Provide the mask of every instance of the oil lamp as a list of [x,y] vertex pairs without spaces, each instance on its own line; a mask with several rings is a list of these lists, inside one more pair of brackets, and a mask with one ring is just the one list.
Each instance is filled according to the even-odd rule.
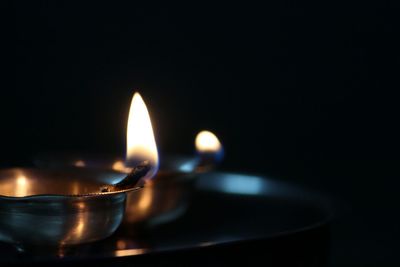
[[[11,243],[22,249],[38,246],[69,246],[103,239],[111,235],[119,226],[124,216],[127,192],[140,192],[138,181],[142,179],[147,180],[156,174],[158,167],[158,155],[150,120],[146,107],[139,94],[135,94],[132,101],[132,106],[128,123],[128,139],[127,160],[122,173],[111,169],[105,170],[86,168],[87,164],[82,159],[75,162],[76,169],[65,166],[59,166],[55,168],[40,167],[36,168],[17,168],[0,170],[0,241]],[[143,207],[143,200],[138,205]],[[119,166],[113,164],[114,170]]]
[[118,173],[83,169],[61,169],[25,168],[14,168],[0,170],[0,241],[14,244],[20,249],[39,246],[66,246],[90,242],[105,238],[112,234],[122,221],[125,207],[126,192],[140,190],[134,183],[122,189],[109,192],[101,192],[101,188],[106,184],[112,186],[115,181],[123,180],[125,176]]
[[128,194],[124,221],[124,225],[139,224],[143,226],[152,226],[171,221],[181,215],[187,208],[194,185],[195,178],[198,173],[212,170],[223,158],[223,146],[214,133],[207,131],[200,131],[195,139],[196,156],[189,157],[168,156],[162,159],[162,165],[160,171],[158,153],[149,113],[145,103],[139,93],[135,93],[131,102],[127,124],[126,147],[126,153],[125,160],[120,157],[107,156],[61,155],[49,155],[40,157],[35,161],[40,167],[89,169],[109,171],[113,171],[126,174],[132,172],[132,166],[136,166],[146,160],[150,166],[150,170],[139,183],[145,185],[143,189]]

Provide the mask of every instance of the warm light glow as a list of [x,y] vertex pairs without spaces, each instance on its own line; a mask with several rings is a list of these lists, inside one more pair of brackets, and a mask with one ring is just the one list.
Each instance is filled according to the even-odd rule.
[[85,222],[83,218],[79,218],[79,219],[76,226],[75,230],[75,234],[78,238],[81,237],[84,232],[85,224]]
[[86,165],[84,161],[82,160],[77,160],[74,164],[75,167],[85,167]]
[[73,228],[69,231],[61,242],[61,244],[65,244],[71,242],[75,242],[75,241],[80,239],[81,237],[85,235],[86,225],[87,220],[88,222],[88,214],[85,210],[87,205],[83,202],[78,202],[75,207],[76,207],[77,211],[77,217],[74,222],[75,224]]
[[128,167],[133,167],[144,161],[149,161],[152,167],[151,169],[145,178],[150,178],[154,176],[158,168],[158,153],[155,140],[150,118],[147,108],[142,98],[139,93],[135,93],[131,103],[128,121],[127,134],[127,152],[126,159]]
[[118,250],[121,250],[126,249],[127,245],[127,243],[123,240],[118,240],[116,244]]
[[115,161],[112,166],[112,169],[115,171],[121,172],[128,173],[133,169],[131,168],[126,167],[124,162],[119,160],[117,161]]
[[127,249],[123,250],[117,250],[114,252],[115,256],[120,256],[118,257],[126,256],[130,256],[142,254],[146,252],[146,250],[144,249]]
[[154,196],[154,190],[150,187],[146,188],[141,191],[142,195],[137,205],[138,209],[142,212],[144,212],[150,208],[152,204]]
[[222,147],[222,146],[216,135],[209,131],[202,131],[197,134],[195,141],[196,150],[201,153],[215,153],[221,151]]
[[72,195],[78,195],[80,193],[80,189],[79,184],[77,181],[73,181],[71,187],[72,185]]
[[16,182],[16,186],[15,195],[19,197],[22,197],[27,195],[28,191],[28,181],[26,177],[22,175],[21,175],[17,177]]
[[26,177],[21,175],[21,177],[20,175],[17,179],[17,185],[21,187],[22,187],[26,186],[27,182],[27,178]]
[[112,169],[116,171],[123,171],[125,168],[125,166],[123,162],[121,161],[117,161],[112,165]]

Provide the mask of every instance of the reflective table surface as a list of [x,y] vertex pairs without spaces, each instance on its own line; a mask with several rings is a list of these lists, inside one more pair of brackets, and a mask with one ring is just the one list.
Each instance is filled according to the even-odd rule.
[[266,177],[233,173],[216,172],[199,175],[195,183],[195,190],[188,201],[186,210],[178,216],[171,214],[175,219],[163,224],[122,224],[112,236],[104,240],[82,245],[60,248],[36,247],[28,251],[20,251],[11,245],[4,243],[0,243],[0,264],[51,266],[54,262],[58,264],[73,265],[78,261],[93,262],[100,266],[109,266],[110,264],[143,266],[147,264],[164,266],[180,264],[187,266],[197,266],[213,264],[220,266],[230,266],[229,261],[237,263],[262,260],[272,266],[288,266],[295,262],[303,261],[302,266],[325,266],[329,248],[329,222],[332,216],[332,209],[330,201],[317,193]]

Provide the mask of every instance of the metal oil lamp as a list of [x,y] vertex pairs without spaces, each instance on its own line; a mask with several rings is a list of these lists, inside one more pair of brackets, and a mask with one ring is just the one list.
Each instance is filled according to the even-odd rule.
[[136,192],[140,190],[135,181],[122,187],[106,192],[102,190],[105,186],[112,187],[119,182],[124,181],[125,175],[119,173],[89,170],[65,169],[13,168],[0,171],[0,241],[11,243],[20,248],[36,246],[66,246],[96,241],[110,236],[119,226],[123,218],[126,200],[126,192]]

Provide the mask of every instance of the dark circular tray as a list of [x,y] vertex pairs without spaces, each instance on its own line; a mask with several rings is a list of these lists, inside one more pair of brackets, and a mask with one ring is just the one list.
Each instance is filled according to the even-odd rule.
[[95,263],[99,266],[134,264],[138,266],[149,264],[162,266],[182,264],[186,266],[201,266],[213,264],[220,266],[224,264],[258,262],[280,266],[289,266],[294,263],[301,263],[305,266],[323,266],[326,262],[329,249],[329,222],[332,216],[331,204],[328,199],[312,191],[265,177],[233,173],[216,172],[200,175],[196,181],[196,189],[187,204],[187,209],[174,219],[165,224],[151,225],[121,225],[117,232],[107,239],[93,243],[60,249],[38,247],[28,251],[20,251],[8,244],[0,244],[0,264],[33,265],[43,266],[56,264],[75,265],[77,261]]

